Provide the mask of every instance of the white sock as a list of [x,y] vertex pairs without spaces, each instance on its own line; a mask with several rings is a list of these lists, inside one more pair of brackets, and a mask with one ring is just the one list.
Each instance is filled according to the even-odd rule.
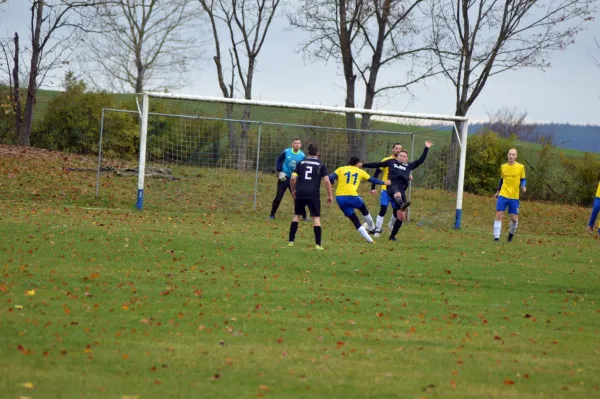
[[373,242],[372,238],[369,235],[364,226],[362,226],[358,229],[357,229],[358,231],[364,239],[368,242]]
[[502,222],[500,221],[494,221],[494,222],[493,230],[494,238],[500,238],[501,232],[501,228]]
[[395,222],[398,219],[394,216],[392,216],[388,225],[389,225],[390,229],[394,227],[393,226]]
[[384,217],[378,215],[376,219],[376,227],[377,229],[381,229],[382,226],[384,221]]
[[368,214],[364,216],[364,219],[368,226],[369,230],[374,230],[375,228],[375,226],[372,218],[370,214]]
[[518,227],[518,222],[516,222],[510,221],[509,228],[509,232],[510,234],[514,234],[516,231]]

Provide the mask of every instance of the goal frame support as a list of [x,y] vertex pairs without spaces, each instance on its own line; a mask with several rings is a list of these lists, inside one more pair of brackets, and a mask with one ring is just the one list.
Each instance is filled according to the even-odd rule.
[[[216,97],[200,96],[170,93],[150,92],[142,92],[142,106],[140,112],[141,121],[140,134],[140,146],[136,208],[140,211],[143,207],[146,157],[146,150],[149,112],[150,97],[180,100],[187,100],[218,103],[247,105],[282,108],[311,110],[325,112],[365,114],[379,116],[453,122],[455,126],[453,134],[458,134],[460,123],[460,156],[455,219],[455,228],[460,229],[462,218],[462,213],[467,140],[469,123],[467,117],[401,112],[341,107],[323,106],[263,101]],[[412,141],[414,147],[414,135]]]

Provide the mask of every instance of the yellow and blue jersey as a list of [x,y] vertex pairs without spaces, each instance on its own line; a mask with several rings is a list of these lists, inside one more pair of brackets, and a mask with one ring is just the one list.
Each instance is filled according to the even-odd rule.
[[[389,168],[390,167],[382,167],[381,170],[382,171],[381,180],[385,181],[388,180]],[[389,156],[382,159],[381,162],[384,162],[394,158],[394,156]],[[386,188],[385,184],[382,188],[382,190],[385,190]]]
[[596,194],[596,197],[600,198],[600,182],[599,182]]
[[358,196],[358,186],[362,180],[369,180],[370,175],[363,170],[355,166],[349,165],[336,169],[334,173],[337,175],[337,179],[336,196]]
[[519,194],[520,190],[521,180],[526,178],[524,165],[516,162],[512,165],[506,163],[501,166],[501,177],[503,181],[500,191],[499,195],[506,198],[511,199],[519,199]]

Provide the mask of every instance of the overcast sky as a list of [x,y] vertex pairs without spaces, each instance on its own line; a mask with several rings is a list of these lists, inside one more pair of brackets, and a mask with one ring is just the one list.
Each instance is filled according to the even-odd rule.
[[[528,112],[528,120],[538,122],[559,122],[579,124],[600,124],[600,69],[591,62],[590,52],[600,58],[600,51],[594,43],[594,34],[600,42],[600,17],[587,24],[587,29],[578,36],[575,43],[562,52],[554,52],[551,58],[552,66],[548,70],[524,69],[502,73],[489,79],[483,91],[469,111],[468,117],[474,121],[486,119],[487,111],[494,111],[502,107],[514,107]],[[287,30],[287,20],[282,16],[273,24],[258,60],[258,66],[253,87],[253,98],[263,100],[340,106],[344,104],[344,80],[338,65],[306,61],[298,50],[305,33]],[[453,115],[455,98],[452,86],[441,78],[430,80],[411,89],[417,98],[412,100],[406,95],[399,95],[378,100],[375,108],[388,110]],[[0,34],[5,37],[14,35],[15,29],[20,33],[22,43],[28,38],[29,10],[29,0],[11,0],[0,8]],[[221,97],[213,61],[201,60],[189,75],[189,86],[179,91],[183,93]],[[207,60],[212,57],[213,46],[207,46]],[[357,96],[357,107],[362,107],[362,93]],[[54,85],[46,88],[58,88],[56,79]]]

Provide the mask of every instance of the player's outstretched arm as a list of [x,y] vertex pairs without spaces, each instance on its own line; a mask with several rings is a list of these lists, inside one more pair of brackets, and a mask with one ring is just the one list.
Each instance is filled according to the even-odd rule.
[[374,184],[381,185],[390,185],[391,183],[389,180],[383,181],[373,177],[371,177],[367,180],[370,182]]
[[409,164],[410,169],[415,169],[421,165],[422,164],[423,164],[427,156],[429,149],[433,144],[432,140],[427,140],[429,141],[426,141],[424,150],[422,154],[419,159],[410,163]]
[[384,161],[386,162],[381,162],[363,163],[362,166],[364,168],[376,168],[389,166],[388,163],[390,161]]

